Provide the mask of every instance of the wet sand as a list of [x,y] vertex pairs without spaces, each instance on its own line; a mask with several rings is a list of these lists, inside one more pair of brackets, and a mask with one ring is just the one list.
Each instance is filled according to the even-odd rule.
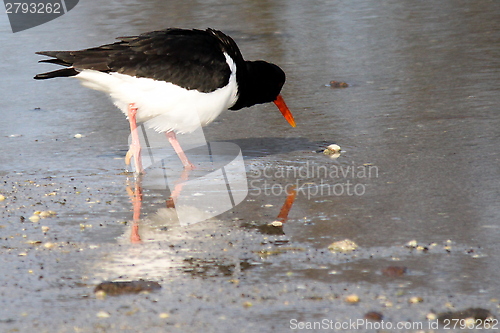
[[[365,318],[368,312],[380,312],[386,325],[378,330],[395,331],[398,321],[412,324],[406,331],[432,331],[436,314],[479,307],[498,317],[499,158],[497,153],[499,120],[498,34],[499,22],[494,18],[500,7],[494,2],[464,1],[433,3],[384,1],[376,4],[362,0],[353,2],[305,4],[290,2],[211,4],[121,2],[95,5],[83,1],[67,14],[42,26],[12,35],[6,16],[0,21],[2,106],[0,121],[0,196],[0,230],[2,262],[0,328],[1,332],[167,332],[192,332],[319,331]],[[129,124],[106,96],[79,86],[77,80],[65,79],[36,82],[31,76],[55,67],[38,64],[34,51],[83,48],[109,42],[116,36],[129,35],[171,26],[221,29],[236,39],[246,59],[263,59],[279,64],[288,75],[283,94],[296,119],[298,128],[291,128],[271,104],[223,114],[204,131],[207,140],[229,142],[242,148],[250,194],[235,208],[205,222],[180,227],[167,206],[168,192],[145,188],[140,221],[134,224],[129,188],[135,180],[123,172]],[[140,279],[158,282],[162,289],[147,293],[97,297],[93,289],[104,281],[136,281]],[[291,185],[296,187],[297,194],[282,228],[266,226],[277,219]],[[359,247],[350,253],[331,253],[329,244],[347,239],[354,241]],[[343,149],[336,160],[320,152],[333,142]],[[363,322],[343,329],[347,332],[374,331],[378,328]],[[327,84],[333,80],[349,83],[349,88],[334,89]],[[48,210],[56,213],[34,222],[29,217]],[[136,226],[142,243],[130,242]],[[348,303],[346,296],[359,295],[359,302]],[[387,267],[406,267],[404,273]]]

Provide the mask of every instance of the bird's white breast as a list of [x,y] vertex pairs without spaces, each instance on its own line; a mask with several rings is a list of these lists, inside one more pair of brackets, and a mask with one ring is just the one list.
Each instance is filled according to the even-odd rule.
[[160,132],[173,131],[180,133],[187,133],[192,132],[201,126],[205,126],[211,122],[223,111],[234,105],[237,99],[236,66],[234,62],[228,55],[224,54],[231,71],[229,82],[226,86],[209,93],[203,93],[196,90],[188,90],[169,82],[162,81],[146,78],[140,78],[118,73],[107,73],[91,70],[83,70],[76,77],[81,80],[84,86],[110,94],[115,105],[127,115],[129,104],[134,103],[138,109],[137,116],[137,122],[145,122],[145,125]]

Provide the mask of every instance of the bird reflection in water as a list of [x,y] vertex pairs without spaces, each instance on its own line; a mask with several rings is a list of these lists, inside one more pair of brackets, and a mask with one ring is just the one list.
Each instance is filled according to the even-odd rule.
[[[176,207],[177,200],[181,194],[183,187],[189,180],[192,169],[184,169],[181,174],[169,196],[166,200],[164,208],[160,208],[151,219],[157,221],[162,224],[168,223],[178,223],[177,213],[176,209],[188,210],[190,214],[197,215],[196,219],[202,221],[212,217],[210,213],[206,213],[195,207],[190,207],[182,206]],[[130,235],[130,243],[143,243],[140,232],[141,220],[140,218],[143,200],[143,186],[142,188],[143,175],[136,175],[132,181],[128,178],[126,189],[131,201],[133,214]],[[275,221],[259,226],[257,230],[267,234],[284,234],[283,229],[283,225],[287,222],[289,213],[296,199],[296,188],[294,186],[288,189],[286,198]]]

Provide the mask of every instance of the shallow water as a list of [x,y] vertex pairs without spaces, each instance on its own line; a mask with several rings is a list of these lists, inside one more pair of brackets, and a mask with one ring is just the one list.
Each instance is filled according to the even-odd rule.
[[[51,182],[73,206],[56,204],[29,194],[19,186],[18,198],[25,198],[25,215],[36,209],[36,200],[60,212],[52,222],[59,240],[102,246],[102,250],[88,257],[75,257],[66,263],[74,279],[84,277],[93,282],[120,277],[134,279],[142,277],[179,283],[187,273],[185,257],[169,250],[167,244],[187,244],[182,251],[204,260],[214,288],[225,278],[218,267],[230,264],[236,267],[229,275],[245,281],[249,287],[286,281],[296,286],[324,283],[354,288],[353,283],[361,283],[379,293],[400,288],[406,293],[424,293],[438,297],[449,295],[498,295],[500,218],[499,191],[499,145],[500,52],[497,46],[500,35],[500,3],[493,1],[451,1],[429,2],[401,1],[328,1],[204,2],[127,1],[81,2],[65,16],[33,29],[12,35],[6,16],[0,19],[2,110],[0,120],[0,173],[9,181]],[[32,81],[34,74],[54,68],[37,63],[36,50],[77,49],[109,42],[115,37],[173,26],[221,29],[236,39],[246,59],[263,59],[281,65],[288,77],[282,93],[298,124],[292,129],[271,104],[223,114],[203,131],[209,141],[233,142],[242,149],[249,180],[249,195],[244,202],[208,223],[185,230],[174,227],[165,232],[145,222],[150,243],[131,257],[123,257],[122,246],[127,246],[129,227],[119,223],[132,218],[122,162],[127,148],[128,125],[122,114],[100,93],[87,90],[71,79]],[[267,236],[243,225],[273,222],[286,197],[286,187],[293,184],[299,189],[281,236]],[[330,256],[327,247],[331,242],[349,238],[361,247],[354,257]],[[164,205],[165,193],[147,189],[142,215],[151,219]],[[286,246],[303,250],[262,259],[254,253],[278,240],[287,241]],[[379,268],[395,264],[408,267],[410,274],[395,281],[384,279]],[[274,319],[257,312],[254,316],[283,329],[291,313],[278,308]],[[19,213],[2,213],[5,236],[17,233]],[[426,246],[434,242],[439,244],[427,254],[402,247],[413,239]],[[333,142],[343,147],[340,158],[332,159],[318,151]],[[316,318],[323,312],[308,302],[294,308]],[[206,228],[231,235],[212,241],[202,239]],[[169,266],[186,268],[165,273],[164,264],[153,259],[172,256]],[[348,82],[349,88],[334,89],[326,85],[332,80]],[[123,260],[136,258],[135,271],[123,270]],[[67,231],[81,223],[95,225],[84,232]],[[251,260],[257,267],[241,271],[241,260]],[[413,312],[403,309],[393,313],[393,319]],[[22,322],[16,310],[4,316]],[[223,254],[228,242],[240,245]],[[422,307],[422,314],[444,304]],[[11,183],[0,190],[9,198]],[[451,243],[451,254],[442,249]],[[75,187],[83,196],[76,200]],[[32,189],[42,197],[48,193]],[[37,232],[29,227],[23,233]],[[496,310],[491,304],[479,305]]]

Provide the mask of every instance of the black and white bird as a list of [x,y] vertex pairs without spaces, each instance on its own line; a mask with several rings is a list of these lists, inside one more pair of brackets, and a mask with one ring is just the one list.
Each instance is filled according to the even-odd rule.
[[190,133],[200,126],[204,126],[210,123],[225,109],[235,110],[261,103],[274,102],[290,125],[295,127],[295,120],[280,94],[281,89],[285,82],[285,73],[277,65],[263,61],[245,61],[238,47],[232,38],[221,32],[210,28],[205,30],[169,28],[164,30],[148,32],[137,36],[119,37],[117,42],[83,50],[73,51],[45,51],[36,53],[52,58],[39,61],[66,66],[61,69],[36,75],[34,79],[46,79],[58,77],[77,77],[84,86],[110,94],[114,103],[128,118],[132,134],[132,142],[126,157],[127,165],[133,155],[136,171],[142,171],[140,160],[140,146],[137,131],[137,123],[143,123],[159,132],[164,132],[181,160],[185,168],[193,168],[176,139],[175,133]]

